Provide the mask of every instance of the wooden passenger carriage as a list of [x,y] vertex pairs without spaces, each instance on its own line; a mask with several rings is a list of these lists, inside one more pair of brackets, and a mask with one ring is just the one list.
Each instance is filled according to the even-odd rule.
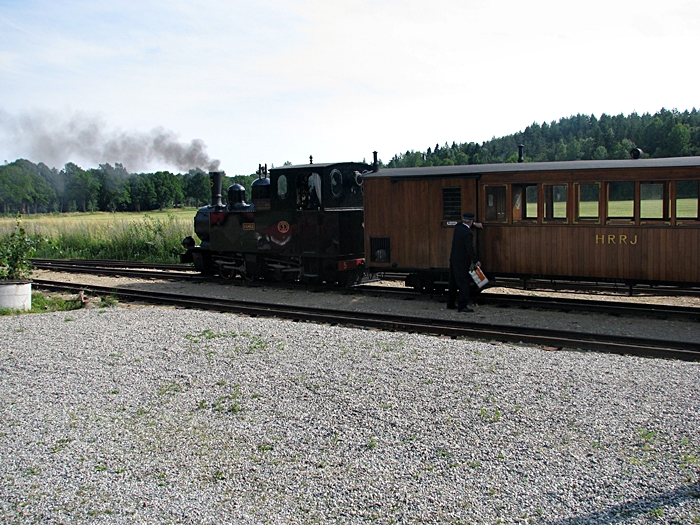
[[407,272],[407,283],[417,288],[443,288],[446,284],[453,227],[461,220],[461,212],[474,211],[485,227],[476,234],[477,249],[484,268],[490,276],[528,277],[633,283],[700,284],[700,222],[698,196],[700,181],[700,157],[681,158],[505,164],[389,169],[364,175],[365,251],[368,267],[374,271]]

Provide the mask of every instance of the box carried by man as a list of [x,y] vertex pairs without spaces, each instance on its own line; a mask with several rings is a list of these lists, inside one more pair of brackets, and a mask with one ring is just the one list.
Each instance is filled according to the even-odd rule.
[[476,266],[468,272],[479,289],[483,288],[489,281],[483,272],[480,267]]

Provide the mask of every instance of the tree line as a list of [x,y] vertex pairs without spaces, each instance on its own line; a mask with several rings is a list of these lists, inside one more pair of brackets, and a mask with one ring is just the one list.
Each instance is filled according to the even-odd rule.
[[[662,110],[653,115],[648,113],[610,116],[577,115],[543,124],[534,123],[521,132],[480,143],[473,142],[431,147],[424,152],[410,151],[395,155],[388,164],[381,166],[386,168],[518,162],[518,144],[525,145],[525,161],[545,162],[568,160],[628,159],[632,148],[643,149],[643,157],[662,157],[700,155],[700,111]],[[197,167],[184,174],[159,171],[152,173],[129,173],[122,164],[104,164],[86,171],[70,161],[60,170],[19,158],[14,162],[0,166],[0,211],[5,214],[20,212],[28,213],[85,211],[146,211],[177,206],[200,206],[209,202],[211,193],[208,174]],[[245,187],[249,196],[251,185],[256,175],[225,177],[224,187],[237,182]]]
[[386,168],[518,162],[518,144],[525,145],[525,162],[544,162],[572,160],[630,159],[630,149],[641,148],[644,158],[700,155],[700,110],[682,111],[663,109],[653,115],[648,113],[610,116],[603,113],[598,119],[593,115],[578,115],[542,124],[534,123],[521,132],[480,143],[473,142],[431,147],[424,152],[410,151],[393,156]]
[[[211,193],[208,173],[198,168],[184,174],[161,171],[150,173],[129,173],[122,164],[102,164],[97,168],[84,170],[70,161],[62,169],[50,168],[43,163],[36,164],[23,158],[0,167],[0,211],[5,214],[26,213],[110,211],[147,211],[178,206],[201,206],[211,201]],[[236,182],[245,186],[250,196],[250,187],[256,175],[225,177],[225,187]]]

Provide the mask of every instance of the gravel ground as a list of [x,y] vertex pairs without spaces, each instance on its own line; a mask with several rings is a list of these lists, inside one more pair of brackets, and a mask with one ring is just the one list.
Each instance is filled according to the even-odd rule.
[[[232,283],[211,281],[197,283],[184,281],[159,281],[50,272],[35,272],[37,278],[110,286],[122,286],[128,288],[187,294],[202,297],[215,297],[306,306],[337,308],[355,311],[411,315],[419,317],[440,318],[455,320],[461,319],[496,324],[545,328],[695,342],[700,342],[700,322],[636,317],[617,317],[592,313],[571,312],[567,313],[532,309],[502,308],[494,306],[476,306],[474,314],[463,314],[445,308],[444,297],[438,300],[427,296],[410,300],[384,297],[369,293],[362,294],[318,293],[264,286],[256,287],[236,285]],[[685,296],[671,297],[645,296],[641,295],[632,299],[639,302],[700,307],[700,297]],[[577,298],[589,297],[601,300],[625,301],[631,299],[607,294],[589,295],[576,294]],[[571,297],[573,295],[547,292],[526,292],[531,295]],[[494,288],[495,292],[524,293],[518,290]]]
[[[0,520],[4,523],[189,523],[195,524],[260,523],[533,523],[542,525],[700,523],[700,364],[571,351],[549,352],[534,348],[317,325],[169,308],[115,308],[0,317]],[[408,307],[436,311],[435,303],[413,303]],[[389,308],[375,299],[373,308]]]

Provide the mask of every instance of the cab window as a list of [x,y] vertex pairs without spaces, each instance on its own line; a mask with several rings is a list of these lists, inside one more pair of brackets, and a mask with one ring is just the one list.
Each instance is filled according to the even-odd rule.
[[287,177],[281,174],[277,180],[277,194],[279,199],[283,200],[287,197],[288,193],[288,184]]

